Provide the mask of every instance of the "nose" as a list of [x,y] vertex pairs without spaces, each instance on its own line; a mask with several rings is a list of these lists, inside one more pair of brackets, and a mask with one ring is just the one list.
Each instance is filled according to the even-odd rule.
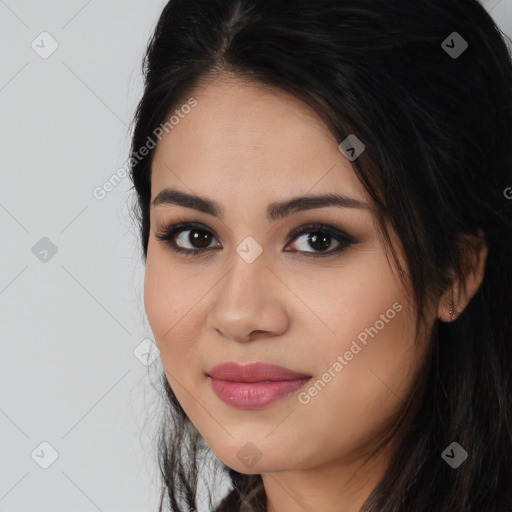
[[212,291],[212,306],[208,313],[207,322],[207,328],[217,331],[217,334],[234,341],[247,342],[255,339],[282,335],[289,326],[289,318],[285,305],[286,294],[291,294],[267,265],[266,260],[262,254],[254,261],[249,263],[235,253],[231,268]]

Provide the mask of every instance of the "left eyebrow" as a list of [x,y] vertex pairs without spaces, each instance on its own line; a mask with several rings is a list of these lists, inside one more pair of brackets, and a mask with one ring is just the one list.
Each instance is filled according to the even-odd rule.
[[[356,199],[333,193],[327,194],[295,197],[282,202],[276,202],[269,204],[267,211],[267,218],[271,221],[276,221],[285,217],[294,212],[302,211],[332,206],[344,208],[365,209],[370,209],[368,204]],[[210,215],[222,218],[224,217],[224,211],[220,205],[211,199],[186,193],[176,190],[165,188],[155,198],[152,203],[152,207],[163,204],[168,204],[181,206],[194,209]]]

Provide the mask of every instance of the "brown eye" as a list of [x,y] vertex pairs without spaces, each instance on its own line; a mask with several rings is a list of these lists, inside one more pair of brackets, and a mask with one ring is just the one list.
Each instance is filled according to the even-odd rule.
[[174,251],[186,254],[192,254],[202,252],[207,249],[215,238],[210,230],[206,229],[203,226],[189,223],[175,225],[168,228],[162,233],[156,234],[156,238],[167,243]]
[[[312,257],[317,257],[328,256],[341,251],[347,247],[356,243],[357,241],[342,231],[332,227],[320,224],[310,224],[293,231],[290,235],[290,241],[298,240],[298,251]],[[337,246],[330,250],[327,250],[332,246],[333,242],[337,242]],[[307,249],[314,249],[312,251]]]
[[[326,233],[318,232],[313,232],[308,234],[307,238],[302,244],[302,249],[298,249],[302,251],[307,250],[308,246],[312,248],[316,251],[323,252],[327,250],[332,245],[333,238],[330,234]],[[299,238],[302,238],[306,235],[304,235]]]
[[[205,230],[194,229],[192,230],[183,230],[177,238],[176,237],[177,243],[181,248],[181,244],[186,243],[190,243],[192,246],[192,248],[197,248],[201,249],[206,248],[210,245],[212,237],[211,233]],[[188,232],[188,236],[180,236]],[[177,242],[180,241],[180,243]]]

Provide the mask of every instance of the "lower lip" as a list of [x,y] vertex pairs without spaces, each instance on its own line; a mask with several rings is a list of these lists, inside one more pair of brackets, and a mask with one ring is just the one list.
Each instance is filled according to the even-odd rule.
[[247,383],[243,382],[237,382],[215,379],[209,377],[215,394],[224,402],[234,407],[244,409],[257,409],[265,407],[295,392],[308,382],[310,378],[280,381],[267,381]]

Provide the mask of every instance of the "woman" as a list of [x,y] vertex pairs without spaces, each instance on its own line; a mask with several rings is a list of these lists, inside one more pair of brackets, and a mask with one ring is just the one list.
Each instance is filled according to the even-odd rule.
[[512,364],[512,203],[506,191],[512,186],[512,65],[503,35],[477,0],[389,0],[171,0],[164,9],[145,56],[145,88],[135,116],[131,165],[145,265],[145,307],[163,364],[162,380],[169,406],[162,430],[160,460],[168,511],[196,510],[200,505],[196,495],[203,454],[214,453],[234,485],[215,510],[228,511],[503,512],[512,510],[512,470],[511,386]]

